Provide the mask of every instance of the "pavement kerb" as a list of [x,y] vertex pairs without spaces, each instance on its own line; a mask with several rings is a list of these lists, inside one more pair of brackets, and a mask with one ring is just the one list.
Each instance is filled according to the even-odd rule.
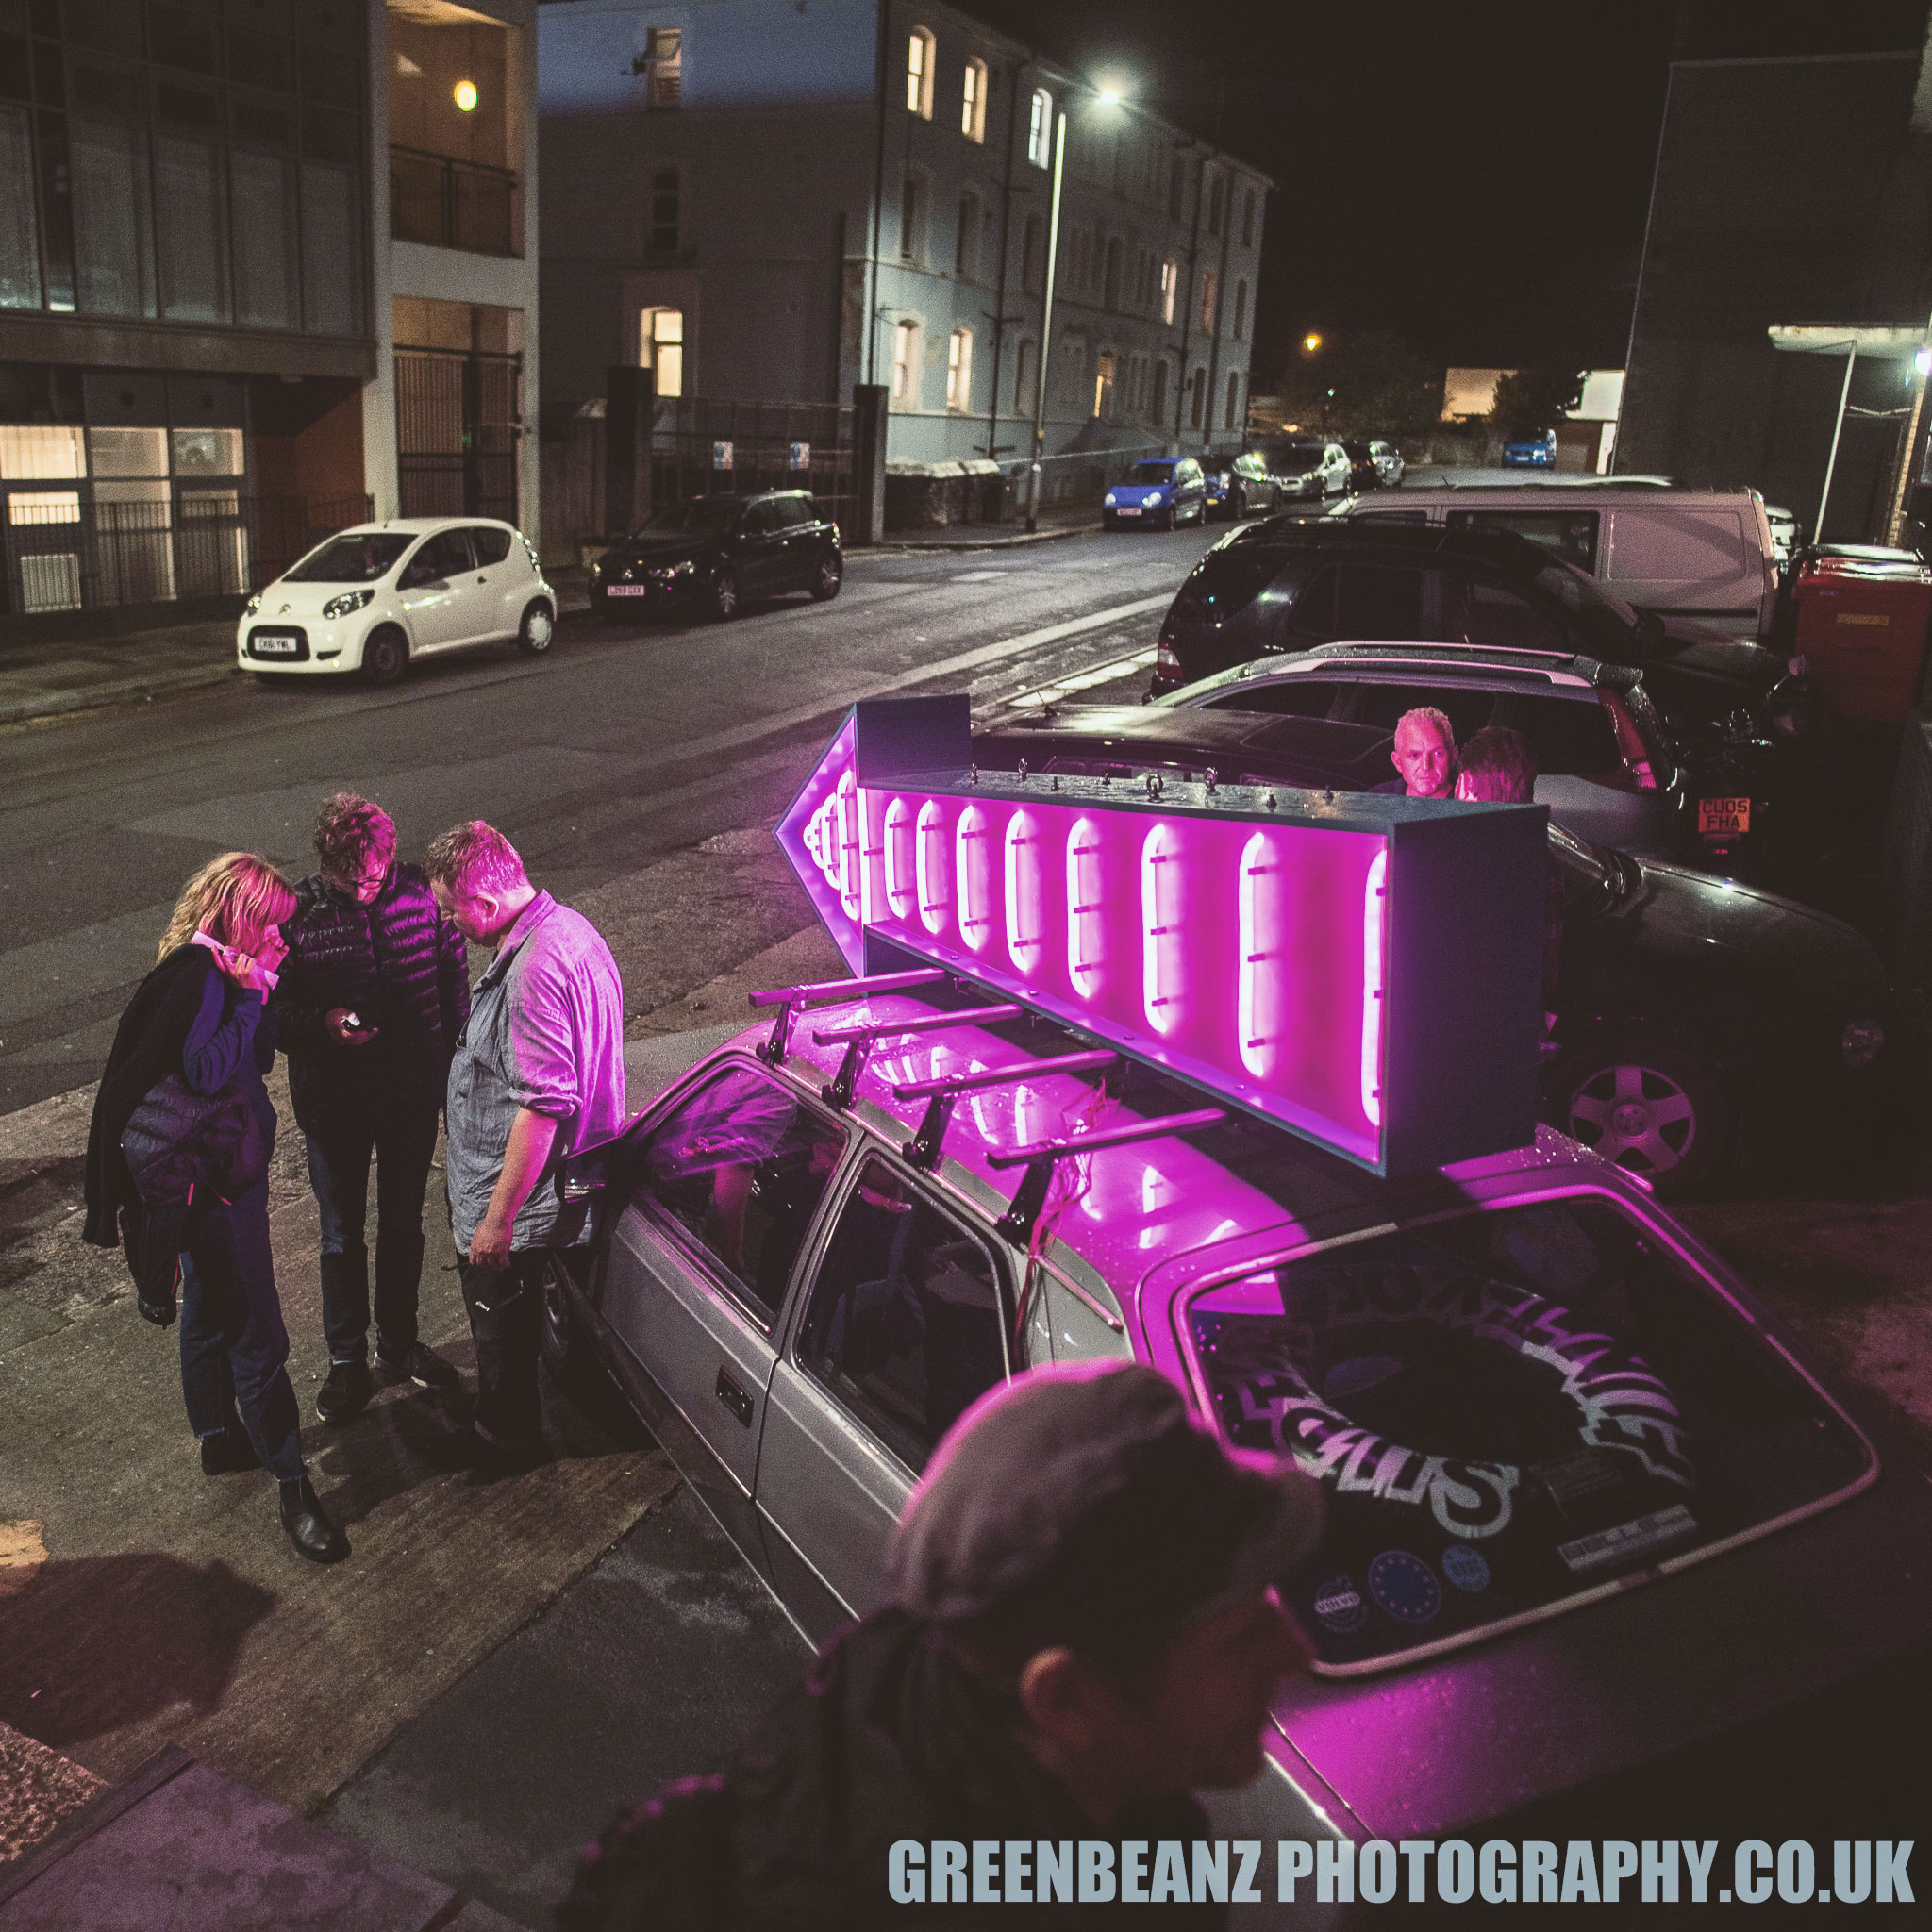
[[0,725],[84,711],[152,694],[209,687],[242,675],[235,665],[225,663],[149,675],[61,691],[43,692],[28,698],[0,699]]
[[870,553],[916,554],[923,552],[962,552],[1022,547],[1095,532],[1102,526],[1097,522],[1032,532],[1019,532],[1007,536],[956,541],[881,541],[866,547]]

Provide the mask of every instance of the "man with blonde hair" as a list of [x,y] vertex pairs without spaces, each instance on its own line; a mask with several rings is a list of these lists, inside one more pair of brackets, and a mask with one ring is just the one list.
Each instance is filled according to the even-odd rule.
[[1453,724],[1446,714],[1435,707],[1418,707],[1404,713],[1396,724],[1391,758],[1400,775],[1372,788],[1375,792],[1405,795],[1411,798],[1447,798],[1452,795],[1456,767],[1456,741]]
[[520,856],[503,834],[482,821],[470,821],[442,833],[427,850],[426,870],[440,906],[469,941],[495,946],[495,958],[475,987],[468,1023],[458,1041],[447,1087],[447,1179],[462,1286],[477,1350],[478,1396],[475,1426],[486,1461],[522,1462],[541,1453],[538,1355],[541,1282],[549,1255],[586,1247],[594,1236],[590,1202],[565,1203],[559,1186],[562,1164],[578,1148],[616,1136],[625,1121],[622,990],[608,944],[588,920],[529,883]]

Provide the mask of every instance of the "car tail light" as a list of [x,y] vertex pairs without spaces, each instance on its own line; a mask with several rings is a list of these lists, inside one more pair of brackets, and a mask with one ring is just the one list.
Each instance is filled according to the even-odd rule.
[[1164,637],[1158,641],[1156,667],[1157,675],[1178,677],[1181,674],[1180,662],[1170,641]]

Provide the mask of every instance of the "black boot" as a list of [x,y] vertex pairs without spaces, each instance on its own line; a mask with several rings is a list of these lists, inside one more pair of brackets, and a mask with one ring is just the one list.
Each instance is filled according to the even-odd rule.
[[217,1475],[257,1469],[261,1466],[260,1459],[242,1427],[232,1422],[222,1433],[201,1439],[200,1447],[201,1465],[205,1474]]
[[325,1564],[339,1561],[351,1552],[347,1540],[324,1513],[308,1476],[292,1480],[278,1482],[280,1521],[297,1552],[312,1561]]

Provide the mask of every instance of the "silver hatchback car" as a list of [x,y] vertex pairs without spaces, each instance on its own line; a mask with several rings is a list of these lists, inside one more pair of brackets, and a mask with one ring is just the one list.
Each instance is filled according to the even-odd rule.
[[1886,1774],[1888,1726],[1921,1721],[1932,1653],[1932,1578],[1905,1553],[1932,1546],[1932,1493],[1906,1462],[1882,1474],[1874,1438],[1778,1341],[1740,1283],[1626,1174],[1546,1129],[1531,1146],[1401,1181],[1382,1178],[1257,1120],[1224,1115],[1173,1078],[935,972],[763,994],[776,1016],[711,1052],[653,1102],[621,1139],[576,1158],[564,1185],[606,1195],[603,1241],[585,1269],[556,1268],[546,1290],[544,1347],[554,1371],[612,1375],[753,1567],[813,1641],[880,1603],[879,1558],[888,1532],[945,1428],[989,1386],[1041,1362],[1129,1356],[1159,1368],[1233,1444],[1294,1456],[1329,1491],[1325,1539],[1284,1593],[1317,1656],[1279,1696],[1264,1777],[1212,1806],[1228,1837],[1365,1840],[1542,1828],[1573,1806],[1591,1836],[1682,1834],[1719,1798],[1743,1818],[1774,1817],[1801,1753],[1807,1792],[1849,1793]]

